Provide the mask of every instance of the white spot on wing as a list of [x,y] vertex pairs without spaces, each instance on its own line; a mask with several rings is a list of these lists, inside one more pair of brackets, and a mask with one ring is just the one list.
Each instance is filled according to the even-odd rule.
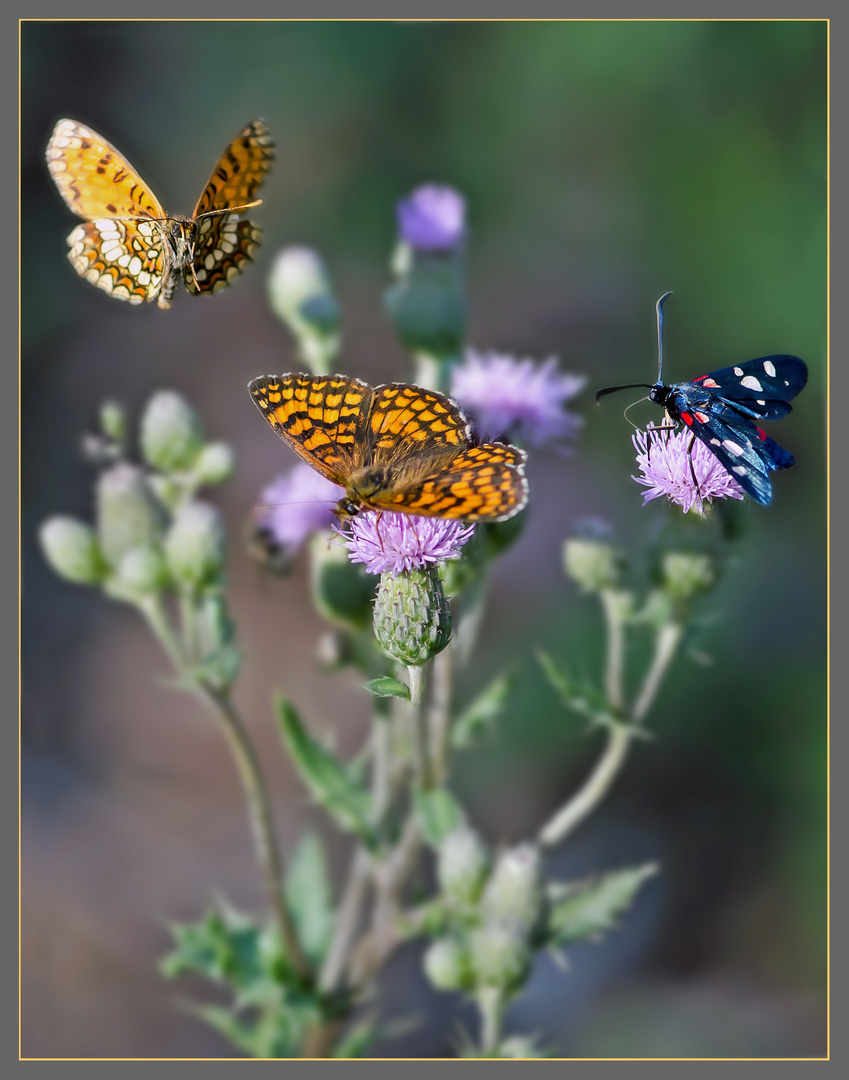
[[764,389],[756,377],[750,375],[745,377],[741,381],[741,385],[756,392],[760,392]]
[[731,455],[735,457],[740,456],[743,452],[743,448],[737,443],[730,439],[724,439],[721,444],[726,451]]
[[766,360],[763,365],[764,370],[769,377],[775,377],[776,371],[774,364],[770,360]]
[[744,373],[742,368],[736,365],[733,369],[734,374],[738,376],[738,377],[743,375]]

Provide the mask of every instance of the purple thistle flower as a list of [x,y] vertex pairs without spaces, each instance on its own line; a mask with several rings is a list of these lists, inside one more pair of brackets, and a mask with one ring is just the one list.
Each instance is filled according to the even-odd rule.
[[256,520],[259,527],[267,531],[271,540],[292,556],[313,532],[328,528],[334,520],[333,509],[345,490],[328,480],[306,463],[298,463],[286,474],[282,474],[263,489],[261,496],[262,505],[256,510]]
[[350,561],[363,563],[369,573],[379,574],[390,572],[395,576],[402,572],[459,557],[461,548],[474,534],[474,525],[465,526],[462,522],[437,518],[413,516],[392,512],[366,511],[349,520],[349,529],[336,528],[348,547]]
[[583,419],[565,410],[564,404],[582,389],[586,381],[584,376],[559,373],[554,356],[542,363],[493,352],[483,354],[468,349],[464,364],[453,369],[451,395],[466,409],[475,421],[480,437],[484,442],[499,438],[508,438],[526,446],[538,446],[557,440],[578,438]]
[[465,234],[465,201],[462,195],[451,187],[434,184],[426,184],[419,187],[397,204],[397,212],[399,231],[402,239],[413,248],[424,251],[444,251],[456,249],[463,241]]
[[[643,505],[653,499],[663,496],[680,505],[685,513],[695,508],[696,512],[703,513],[703,502],[718,498],[743,498],[744,491],[711,451],[698,439],[694,440],[691,456],[689,452],[691,437],[689,432],[655,431],[650,424],[647,431],[636,431],[631,438],[637,453],[637,460],[642,476],[631,476],[637,482],[650,488],[644,493]],[[693,472],[698,483],[698,489],[693,480]]]

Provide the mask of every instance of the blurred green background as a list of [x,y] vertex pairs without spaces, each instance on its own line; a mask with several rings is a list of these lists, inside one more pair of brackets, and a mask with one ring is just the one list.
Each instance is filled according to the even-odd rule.
[[[468,197],[470,344],[559,362],[589,379],[575,406],[586,418],[585,436],[573,457],[541,452],[531,461],[532,515],[522,539],[497,566],[487,630],[460,693],[464,698],[509,663],[523,673],[501,733],[460,764],[456,781],[478,824],[493,842],[522,840],[580,783],[600,746],[539,682],[532,652],[540,646],[587,672],[597,671],[602,636],[597,613],[562,576],[561,542],[587,514],[609,521],[640,563],[649,536],[671,512],[657,501],[642,509],[622,397],[591,407],[596,387],[655,378],[654,300],[668,288],[665,377],[669,382],[773,352],[803,356],[811,377],[791,416],[770,430],[798,461],[777,479],[773,506],[746,508],[740,555],[708,602],[697,648],[711,663],[681,656],[650,718],[655,740],[637,748],[611,798],[554,860],[560,879],[654,858],[664,869],[606,943],[575,948],[567,974],[540,960],[528,996],[508,1014],[508,1031],[538,1031],[565,1056],[799,1056],[824,1054],[826,961],[825,466],[827,223],[827,24],[823,21],[554,22],[550,23],[23,22],[21,35],[23,575],[23,1052],[25,1056],[223,1056],[230,1048],[176,1005],[196,987],[163,985],[154,968],[167,943],[163,920],[195,918],[216,887],[248,909],[262,907],[236,780],[216,733],[191,703],[160,685],[165,662],[130,613],[51,576],[35,546],[36,526],[51,512],[91,516],[91,472],[75,451],[106,396],[138,409],[157,387],[179,388],[199,407],[210,435],[233,443],[240,470],[218,499],[232,527],[229,579],[247,661],[236,692],[272,777],[284,844],[290,850],[305,822],[322,829],[276,744],[269,701],[273,686],[286,690],[315,730],[332,731],[341,750],[359,745],[369,704],[350,675],[318,676],[313,653],[323,627],[310,606],[304,561],[287,581],[264,583],[243,550],[244,524],[262,486],[294,460],[257,418],[244,386],[252,376],[296,368],[288,337],[267,306],[265,283],[272,256],[285,244],[306,243],[326,255],[345,312],[344,370],[374,381],[410,377],[410,364],[381,315],[397,200],[425,180],[454,184]],[[56,120],[67,116],[91,125],[129,158],[170,213],[190,213],[220,151],[250,118],[264,117],[277,143],[277,161],[252,217],[265,231],[255,266],[215,299],[178,295],[170,312],[119,304],[77,277],[64,257],[73,219],[48,177],[43,151]],[[377,1048],[381,1056],[449,1055],[473,1013],[427,988],[413,948],[399,954],[384,976],[386,1010],[400,1032]],[[326,837],[342,872],[345,845],[330,832]]]

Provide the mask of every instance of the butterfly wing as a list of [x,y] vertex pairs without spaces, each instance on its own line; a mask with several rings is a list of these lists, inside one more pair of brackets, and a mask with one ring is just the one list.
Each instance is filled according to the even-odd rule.
[[690,385],[709,391],[748,417],[762,419],[776,419],[788,414],[792,410],[789,401],[803,389],[807,380],[807,367],[800,358],[789,355],[774,355],[749,361],[743,364],[721,369],[695,379]]
[[258,377],[247,385],[257,406],[274,430],[298,455],[329,480],[345,487],[351,474],[362,466],[367,416],[374,391],[360,380],[341,375],[315,376],[298,373]]
[[228,146],[216,165],[198,201],[192,217],[196,218],[211,211],[233,208],[254,201],[258,190],[275,157],[274,144],[264,121],[257,119],[248,124]]
[[143,217],[164,218],[166,213],[137,172],[119,152],[93,130],[73,120],[63,119],[56,124],[46,150],[48,168],[60,193],[71,210],[80,217],[89,220],[110,217]]
[[274,144],[263,121],[255,120],[246,126],[227,148],[217,164],[192,213],[199,232],[194,244],[192,262],[184,271],[184,281],[189,292],[196,295],[205,292],[214,293],[227,285],[243,271],[252,258],[261,238],[261,229],[247,219],[240,219],[238,211],[232,214],[216,212],[243,206],[253,201],[265,175],[269,170],[274,157]]
[[527,454],[522,450],[498,442],[462,449],[443,467],[422,479],[406,483],[404,466],[398,470],[395,488],[369,501],[371,508],[391,510],[420,516],[477,521],[503,521],[512,517],[525,507],[528,497],[528,485],[524,470]]
[[439,393],[405,383],[391,383],[375,387],[368,418],[369,464],[380,466],[394,466],[412,461],[431,462],[447,461],[469,445],[471,434],[470,424],[460,407],[450,399]]
[[141,219],[106,219],[87,221],[76,227],[68,237],[70,261],[80,275],[112,296],[136,304],[154,299],[161,290],[166,264],[159,227],[155,224]]

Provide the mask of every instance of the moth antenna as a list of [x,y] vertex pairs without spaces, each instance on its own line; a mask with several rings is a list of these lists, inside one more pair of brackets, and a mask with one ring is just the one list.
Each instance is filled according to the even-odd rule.
[[669,291],[660,297],[656,303],[657,329],[658,353],[658,370],[657,383],[660,384],[662,380],[663,344],[663,321],[664,317],[663,310],[663,304],[673,292]]

